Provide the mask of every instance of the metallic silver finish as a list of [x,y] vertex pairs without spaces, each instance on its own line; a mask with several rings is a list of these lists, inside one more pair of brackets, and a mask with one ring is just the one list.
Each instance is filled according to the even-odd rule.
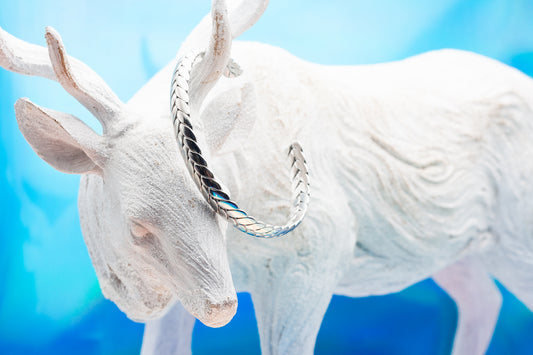
[[[202,59],[203,54],[187,55],[179,60],[173,75],[171,87],[171,111],[174,129],[182,156],[195,183],[208,203],[217,213],[233,223],[236,228],[243,232],[256,237],[269,238],[285,235],[294,229],[300,224],[306,213],[309,201],[309,181],[305,158],[300,143],[293,143],[288,150],[288,158],[291,173],[294,203],[291,209],[291,215],[287,223],[281,226],[264,223],[249,215],[238,207],[223,190],[208,167],[197,142],[190,119],[189,98],[188,92],[191,72],[195,64]],[[230,66],[226,71],[230,77],[239,75],[241,71],[236,63],[230,60]]]

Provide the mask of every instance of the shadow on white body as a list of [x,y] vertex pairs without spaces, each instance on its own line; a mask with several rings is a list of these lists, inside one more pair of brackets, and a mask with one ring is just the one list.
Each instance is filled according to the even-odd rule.
[[[490,276],[495,277],[529,307],[533,307],[531,285],[533,216],[531,177],[533,81],[516,70],[476,54],[451,50],[432,52],[398,62],[358,67],[328,67],[305,62],[280,49],[262,44],[231,41],[258,20],[268,2],[244,2],[227,10],[223,1],[213,1],[213,10],[186,39],[178,54],[207,50],[191,81],[192,118],[201,143],[217,176],[244,208],[275,223],[282,223],[289,210],[290,187],[282,152],[297,139],[305,150],[312,186],[309,212],[303,223],[287,237],[271,240],[254,239],[232,228],[212,211],[196,188],[180,156],[170,120],[169,87],[175,61],[162,70],[127,103],[122,103],[92,70],[66,54],[58,34],[47,28],[48,49],[28,44],[0,30],[0,66],[22,74],[43,76],[57,81],[96,116],[104,127],[100,136],[72,115],[44,109],[23,98],[15,105],[19,127],[37,154],[60,171],[83,174],[79,195],[80,223],[103,293],[133,319],[147,322],[142,353],[189,353],[194,316],[209,326],[222,326],[232,319],[237,307],[236,290],[251,292],[257,317],[263,354],[310,354],[332,293],[356,297],[396,292],[430,276],[458,303],[459,321],[453,350],[455,354],[482,354],[488,347],[502,300]],[[220,77],[231,56],[244,71],[237,79]]]

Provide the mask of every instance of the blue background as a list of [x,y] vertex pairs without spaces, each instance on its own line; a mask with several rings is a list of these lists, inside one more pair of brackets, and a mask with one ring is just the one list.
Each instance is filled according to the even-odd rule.
[[[27,96],[38,104],[77,115],[96,129],[100,130],[95,119],[56,83],[39,78],[19,76],[0,69],[0,353],[5,354],[135,354],[139,352],[143,325],[129,321],[111,302],[103,299],[80,232],[76,204],[78,177],[56,172],[33,153],[18,131],[12,106],[18,97]],[[533,75],[533,2],[529,0],[454,0],[296,1],[272,0],[264,16],[242,39],[266,42],[279,46],[307,60],[325,64],[362,64],[395,60],[433,49],[450,47],[470,50],[495,58]],[[171,59],[188,33],[209,9],[210,1],[82,1],[52,0],[16,1],[0,0],[0,26],[14,35],[33,43],[44,44],[44,26],[51,25],[60,32],[70,54],[84,61],[103,77],[122,100],[126,101],[159,69]],[[431,281],[425,281],[395,295],[357,299],[334,297],[323,323],[317,342],[316,354],[446,354],[450,352],[457,317],[454,303]],[[194,354],[259,354],[257,329],[249,296],[243,293],[236,318],[223,329],[209,329],[197,323],[193,337]],[[504,303],[488,354],[530,354],[533,350],[527,339],[533,331],[533,318],[530,312],[504,289]]]

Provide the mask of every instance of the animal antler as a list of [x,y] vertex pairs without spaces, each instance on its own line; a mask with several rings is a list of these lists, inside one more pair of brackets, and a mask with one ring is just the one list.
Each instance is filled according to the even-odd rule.
[[242,0],[237,6],[233,5],[228,8],[225,0],[213,0],[211,14],[204,17],[187,38],[181,47],[176,57],[180,58],[189,53],[205,52],[203,59],[195,68],[194,75],[191,79],[190,88],[191,96],[191,111],[196,112],[204,98],[223,73],[230,59],[232,41],[248,29],[258,20],[265,10],[268,4],[269,0]]
[[47,27],[46,32],[47,48],[28,43],[11,35],[0,28],[0,66],[8,70],[22,74],[42,77],[59,82],[69,94],[75,98],[93,114],[102,124],[104,133],[106,132],[110,123],[115,120],[124,105],[108,86],[95,72],[82,62],[67,55],[59,34],[52,27]]
[[47,49],[44,47],[28,43],[13,36],[0,28],[0,66],[10,71],[25,75],[38,76],[57,81],[57,79],[50,62]]
[[229,16],[231,20],[232,37],[234,39],[238,37],[247,30],[254,25],[257,21],[262,15],[268,6],[269,0],[250,1],[244,0],[240,2],[239,7],[230,7],[229,12]]
[[193,112],[196,112],[203,99],[221,76],[229,60],[231,51],[232,38],[225,0],[212,0],[211,18],[212,22],[211,29],[211,33],[207,49],[200,49],[205,51],[202,62],[197,66],[195,74],[191,81],[190,87],[194,95],[194,99],[191,103]]

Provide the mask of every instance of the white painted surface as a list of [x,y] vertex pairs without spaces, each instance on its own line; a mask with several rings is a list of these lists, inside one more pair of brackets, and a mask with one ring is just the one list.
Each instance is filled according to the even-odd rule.
[[[311,353],[320,323],[332,294],[363,296],[395,292],[449,267],[435,277],[459,304],[460,311],[473,301],[462,293],[461,282],[454,282],[453,270],[460,269],[465,257],[476,260],[471,282],[491,288],[487,274],[494,275],[528,306],[533,306],[530,294],[532,189],[529,179],[532,174],[531,154],[533,81],[518,71],[481,56],[459,51],[432,52],[399,62],[359,67],[327,67],[305,62],[280,49],[256,43],[234,42],[230,55],[245,71],[238,79],[219,78],[220,73],[199,84],[196,129],[207,148],[214,171],[242,207],[267,220],[281,223],[288,212],[289,178],[283,166],[282,152],[294,140],[300,141],[306,153],[313,188],[308,215],[300,227],[284,239],[266,240],[252,239],[230,228],[213,213],[195,188],[178,153],[168,111],[169,80],[175,63],[171,63],[144,86],[126,105],[118,101],[94,72],[76,64],[69,68],[58,35],[51,30],[47,34],[52,64],[43,57],[46,52],[0,32],[0,65],[14,71],[51,78],[50,66],[64,87],[99,118],[106,129],[101,137],[72,116],[40,108],[23,99],[17,105],[17,120],[27,140],[42,158],[61,171],[85,174],[81,182],[79,204],[83,234],[105,296],[114,301],[131,319],[148,320],[162,316],[178,299],[188,311],[210,326],[221,326],[231,319],[236,309],[235,289],[252,293],[264,354]],[[454,352],[485,351],[491,326],[479,328],[482,336],[463,337],[460,330]],[[181,54],[209,39],[210,23],[203,21],[180,50]],[[205,78],[224,67],[230,46],[213,59],[211,70],[199,71]],[[476,312],[463,312],[459,321],[476,330]],[[161,334],[147,331],[147,343],[153,342]],[[214,2],[213,11],[221,10],[222,2]],[[168,318],[174,324],[192,324]]]

